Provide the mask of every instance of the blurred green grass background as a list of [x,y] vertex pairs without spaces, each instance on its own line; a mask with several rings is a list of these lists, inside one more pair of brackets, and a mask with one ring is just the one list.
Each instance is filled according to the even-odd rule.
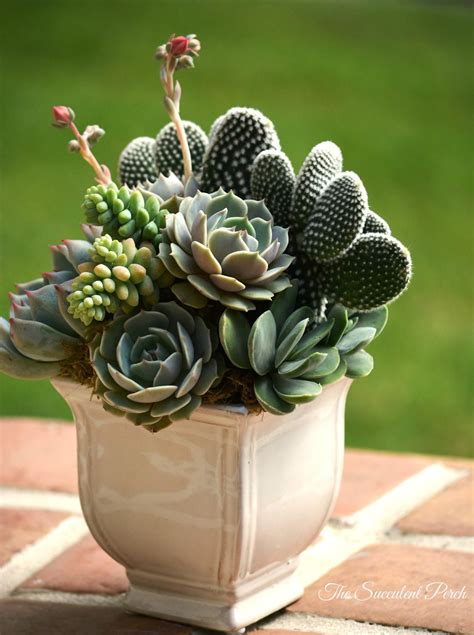
[[[18,0],[2,5],[1,214],[1,313],[8,312],[7,290],[51,267],[48,244],[79,236],[82,194],[92,181],[91,171],[78,157],[67,155],[68,133],[50,128],[50,106],[65,103],[75,109],[79,126],[97,122],[108,132],[97,148],[98,158],[115,170],[119,150],[136,135],[154,135],[166,122],[153,50],[172,33],[197,32],[204,46],[195,71],[182,74],[182,114],[207,129],[214,119],[233,105],[258,107],[275,122],[283,147],[297,169],[313,144],[330,138],[344,149],[345,168],[359,172],[368,190],[371,206],[388,220],[395,235],[408,245],[414,257],[414,279],[408,292],[391,309],[391,318],[384,334],[370,349],[375,358],[374,374],[352,386],[347,408],[347,439],[350,446],[471,456],[472,291],[472,194],[470,176],[472,133],[472,14],[467,7],[426,3],[273,1],[225,2],[160,0],[55,2]],[[71,418],[66,406],[47,382],[21,382],[1,377],[1,414]]]

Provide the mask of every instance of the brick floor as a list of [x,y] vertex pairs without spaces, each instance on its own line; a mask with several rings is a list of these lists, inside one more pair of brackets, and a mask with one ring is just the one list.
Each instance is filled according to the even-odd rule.
[[[330,571],[307,589],[304,597],[288,609],[292,611],[315,613],[319,615],[385,624],[395,626],[420,627],[458,633],[469,633],[474,625],[472,600],[474,589],[474,556],[470,554],[402,545],[371,545],[355,554],[341,565]],[[408,593],[407,597],[378,597],[376,593],[383,592],[393,593],[397,591]],[[448,589],[459,595],[460,599],[455,596],[451,599],[442,594],[442,590],[449,594]],[[413,599],[408,594],[416,593]]]
[[124,568],[116,562],[98,546],[94,539],[89,535],[78,543],[56,558],[45,567],[33,575],[23,584],[22,588],[44,589],[76,593],[119,594],[127,591],[128,583]]
[[432,462],[427,457],[411,456],[382,452],[374,452],[362,450],[348,450],[345,456],[343,479],[339,496],[332,516],[336,517],[349,515],[359,510],[374,501],[404,480],[418,472]]
[[70,424],[49,423],[44,421],[18,418],[5,418],[0,421],[1,458],[0,465],[0,484],[6,486],[47,491],[77,492],[76,457],[76,443],[74,426]]
[[444,534],[456,536],[474,536],[474,498],[473,494],[474,480],[474,471],[471,474],[447,488],[442,492],[403,518],[398,522],[397,527],[404,532],[431,534]]
[[23,548],[39,539],[46,534],[52,529],[62,520],[68,516],[65,513],[42,510],[31,510],[0,508],[0,565],[2,565]]
[[[328,558],[328,566],[316,575],[300,601],[252,628],[252,635],[290,635],[300,631],[313,635],[336,633],[365,635],[375,631],[371,623],[407,628],[407,633],[416,628],[454,633],[474,633],[471,574],[474,566],[471,544],[474,524],[472,506],[472,461],[356,450],[348,450],[346,456],[341,492],[333,515],[334,521],[316,544]],[[128,588],[124,568],[111,559],[88,535],[54,557],[38,571],[31,562],[18,588],[0,602],[0,631],[2,635],[42,634],[53,635],[136,634],[191,635],[193,628],[151,618],[126,614],[120,607],[120,595]],[[74,426],[23,419],[0,420],[0,433],[3,449],[1,483],[7,487],[29,490],[22,499],[22,506],[38,492],[66,492],[74,495],[77,490],[76,477],[75,436]],[[0,567],[8,567],[10,558],[30,545],[29,553],[42,545],[36,542],[72,513],[68,510],[4,508],[0,497]],[[401,513],[370,535],[370,517],[365,517],[365,529],[359,531],[360,514],[370,514],[370,505],[410,478],[425,474],[423,469],[438,461],[458,470],[412,505],[406,506],[403,497],[411,491],[405,487],[399,501]],[[341,585],[348,591],[359,589],[368,580],[370,589],[380,591],[421,590],[422,597],[428,583],[440,582],[458,593],[464,585],[468,599],[442,597],[410,599],[372,597],[366,600],[335,597],[328,601],[324,599],[328,584]],[[337,519],[356,513],[354,522],[341,524]],[[338,544],[351,547],[352,538],[355,544],[340,556]],[[49,498],[42,495],[40,507],[47,507]],[[446,474],[435,470],[433,478],[445,478]],[[54,452],[54,461],[44,459]],[[415,543],[423,538],[425,546]]]

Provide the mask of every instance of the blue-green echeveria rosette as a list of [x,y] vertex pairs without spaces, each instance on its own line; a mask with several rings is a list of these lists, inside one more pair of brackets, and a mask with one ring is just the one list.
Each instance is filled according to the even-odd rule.
[[92,242],[98,235],[98,229],[84,224],[82,230],[87,240],[68,240],[50,247],[53,261],[53,270],[43,274],[41,278],[16,285],[16,293],[10,293],[10,313],[9,320],[0,317],[0,371],[16,378],[27,379],[42,379],[68,373],[81,348],[83,341],[88,339],[90,335],[87,328],[68,313],[66,297],[70,290],[71,280],[76,277],[80,266],[90,258],[89,251]]
[[271,300],[278,293],[289,286],[290,282],[285,272],[294,258],[284,253],[288,243],[288,230],[274,225],[271,214],[262,201],[244,200],[230,192],[226,193],[221,190],[210,195],[199,192],[193,197],[185,197],[176,214],[168,214],[159,249],[159,256],[167,269],[178,280],[172,287],[173,292],[181,303],[199,309],[211,301],[239,311],[255,310],[255,301]]
[[131,317],[123,316],[115,318],[91,347],[92,364],[97,375],[96,390],[103,402],[105,409],[119,415],[124,415],[136,425],[142,425],[151,431],[158,431],[175,420],[188,418],[201,403],[202,398],[219,378],[221,366],[216,351],[218,340],[217,334],[198,316],[193,315],[175,302],[158,303],[151,311],[141,311]]

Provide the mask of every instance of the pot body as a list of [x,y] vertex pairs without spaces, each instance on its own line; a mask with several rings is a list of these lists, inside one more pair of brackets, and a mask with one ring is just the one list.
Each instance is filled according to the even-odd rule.
[[125,603],[130,610],[219,630],[236,631],[291,603],[304,593],[296,572],[299,555],[315,540],[327,519],[337,496],[343,465],[345,400],[351,381],[346,378],[326,387],[314,402],[297,407],[289,416],[251,415],[242,407],[200,407],[189,420],[179,421],[155,435],[105,411],[87,388],[66,380],[53,380],[55,387],[71,407],[77,426],[80,498],[85,518],[95,539],[110,556],[126,567],[130,588]]

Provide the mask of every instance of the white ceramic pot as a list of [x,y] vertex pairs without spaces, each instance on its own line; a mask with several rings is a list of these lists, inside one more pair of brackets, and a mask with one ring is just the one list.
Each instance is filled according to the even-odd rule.
[[141,613],[219,630],[236,631],[291,603],[304,593],[296,571],[299,555],[317,538],[329,515],[338,492],[343,465],[345,400],[351,381],[343,379],[325,388],[314,402],[300,406],[289,416],[251,415],[242,407],[200,407],[189,420],[181,420],[155,435],[103,410],[97,398],[91,398],[90,390],[66,380],[54,380],[54,386],[71,407],[77,425],[80,497],[85,518],[95,539],[110,556],[126,567],[130,588],[125,601],[126,608]]

